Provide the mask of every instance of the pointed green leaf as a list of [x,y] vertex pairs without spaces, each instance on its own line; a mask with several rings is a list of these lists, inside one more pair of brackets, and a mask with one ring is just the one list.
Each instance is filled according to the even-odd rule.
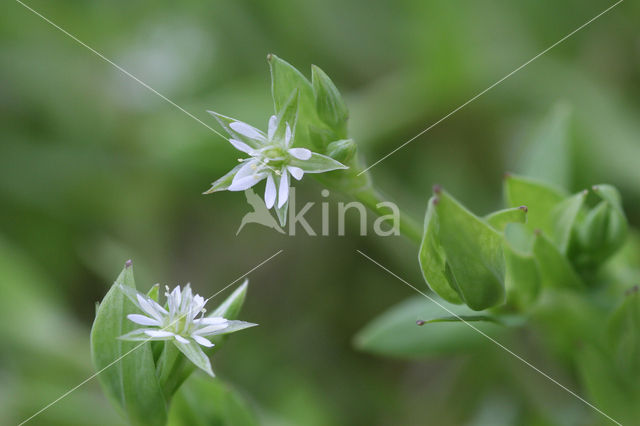
[[526,206],[521,206],[514,208],[510,208],[497,211],[485,216],[485,220],[496,230],[503,233],[508,223],[526,223],[527,213],[528,210]]
[[450,284],[448,274],[446,253],[440,244],[438,234],[439,228],[438,217],[434,205],[436,197],[432,197],[429,201],[424,223],[424,229],[423,238],[419,252],[419,260],[423,276],[430,288],[446,301],[457,304],[463,303],[458,291]]
[[238,393],[218,379],[214,379],[198,374],[193,374],[178,391],[174,397],[169,416],[168,426],[255,426],[259,424],[256,416],[249,404]]
[[228,297],[208,316],[213,317],[223,317],[229,319],[236,319],[244,303],[248,288],[248,279],[245,279],[241,285]]
[[537,233],[533,247],[533,252],[540,272],[541,284],[544,287],[558,287],[575,288],[579,289],[584,287],[583,283],[568,260],[559,250],[544,234],[539,232]]
[[[540,278],[537,264],[532,254],[526,253],[518,250],[510,243],[508,234],[504,249],[506,273],[505,278],[505,284],[508,302],[523,310],[532,304],[538,295],[540,288]],[[506,234],[513,228],[508,226]]]
[[543,182],[513,175],[509,175],[505,177],[504,183],[505,199],[508,207],[515,208],[521,206],[527,206],[528,210],[527,217],[527,227],[531,230],[540,229],[544,231],[549,235],[553,234],[554,230],[550,214],[553,209],[561,202],[565,200],[567,196],[563,191]]
[[339,138],[346,138],[346,126],[348,118],[348,110],[337,88],[331,80],[319,67],[312,65],[312,85],[315,93],[316,101],[316,107],[319,118],[332,128]]
[[609,346],[615,360],[615,364],[620,372],[637,378],[640,374],[640,292],[637,285],[627,291],[623,302],[615,311],[609,321],[607,334]]
[[450,270],[450,285],[456,289],[466,304],[474,310],[482,310],[504,302],[504,278],[505,270],[502,247],[503,243],[502,235],[464,207],[445,191],[438,191],[436,200],[432,203],[437,214],[439,226],[438,235],[441,246],[446,254],[447,264]]
[[570,240],[570,238],[574,230],[575,222],[582,207],[588,191],[583,191],[572,196],[557,204],[551,212],[550,218],[551,222],[552,230],[551,236],[552,240],[562,254],[566,256]]
[[563,187],[569,187],[571,175],[571,138],[570,134],[571,112],[569,107],[563,103],[555,106],[539,126],[522,154],[517,170],[524,175],[546,180]]
[[126,318],[126,314],[139,312],[121,290],[121,286],[135,290],[132,266],[128,265],[124,269],[99,306],[91,332],[91,346],[94,365],[100,373],[98,377],[103,388],[111,399],[134,425],[162,425],[166,423],[167,410],[165,400],[155,374],[155,365],[149,342],[132,342],[124,341],[118,338],[137,326]]
[[[453,305],[441,299],[434,295],[432,301],[422,296],[415,296],[393,307],[370,323],[355,336],[354,345],[361,350],[385,356],[414,359],[427,358],[446,355],[466,353],[470,350],[487,341],[485,337],[463,322],[443,322],[418,326],[416,321],[428,321],[448,315],[452,313],[461,316],[475,316],[479,315],[464,305]],[[472,323],[474,327],[491,336],[496,336],[499,332],[504,332],[505,328],[492,322],[480,321]]]
[[287,100],[277,113],[277,121],[278,125],[274,134],[274,140],[284,140],[287,126],[288,125],[294,137],[294,144],[295,142],[295,136],[298,114],[298,108],[299,90],[295,88]]

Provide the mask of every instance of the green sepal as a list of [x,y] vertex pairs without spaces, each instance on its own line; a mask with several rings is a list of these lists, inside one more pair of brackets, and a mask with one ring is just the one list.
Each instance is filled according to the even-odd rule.
[[505,284],[508,304],[513,305],[520,310],[524,310],[530,306],[536,299],[540,290],[540,275],[537,263],[532,253],[533,238],[529,238],[530,236],[524,225],[511,223],[505,228],[505,242],[504,246],[505,266]]
[[341,139],[343,140],[334,141],[328,144],[326,148],[326,155],[332,158],[341,163],[346,163],[350,162],[355,155],[357,150],[357,146],[355,142],[351,139]]

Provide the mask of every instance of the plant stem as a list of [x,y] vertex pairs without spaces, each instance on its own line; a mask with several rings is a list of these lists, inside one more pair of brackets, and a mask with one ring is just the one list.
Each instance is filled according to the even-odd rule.
[[[385,201],[374,188],[370,188],[365,190],[353,193],[353,196],[379,216],[389,215],[390,213],[388,208],[379,205]],[[399,226],[401,234],[415,243],[419,246],[422,240],[422,228],[415,220],[401,212]]]

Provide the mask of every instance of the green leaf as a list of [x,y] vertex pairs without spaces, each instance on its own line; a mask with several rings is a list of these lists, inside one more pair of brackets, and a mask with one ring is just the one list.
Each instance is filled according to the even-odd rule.
[[571,139],[570,135],[571,111],[566,104],[557,104],[537,129],[522,154],[517,170],[524,175],[548,181],[563,187],[569,187],[571,175]]
[[505,263],[506,269],[505,284],[508,302],[523,310],[532,304],[538,296],[540,288],[540,276],[537,264],[534,258],[531,254],[524,253],[516,249],[507,241],[504,247]]
[[423,276],[430,288],[446,301],[457,304],[463,303],[457,290],[450,283],[449,272],[446,254],[440,243],[438,233],[440,228],[437,214],[434,206],[437,198],[434,195],[429,201],[424,223],[424,229],[423,238],[419,252],[419,260]]
[[528,210],[527,219],[527,227],[532,231],[538,229],[545,231],[549,235],[553,235],[554,229],[551,217],[551,213],[556,206],[567,198],[567,195],[561,190],[543,182],[513,175],[506,175],[504,182],[505,201],[509,207],[514,208],[521,206],[527,206]]
[[346,128],[348,117],[348,110],[337,88],[331,80],[319,67],[312,65],[312,84],[315,94],[316,102],[315,106],[320,119],[333,129],[337,137],[342,138],[346,138]]
[[588,191],[582,191],[572,196],[557,204],[551,212],[550,218],[552,229],[551,237],[554,243],[562,254],[566,255],[574,228],[576,220],[584,203]]
[[637,285],[627,291],[624,301],[614,312],[609,321],[607,334],[609,347],[615,360],[615,364],[621,373],[637,378],[640,374],[640,292]]
[[[380,355],[402,358],[417,359],[464,353],[486,342],[486,338],[466,324],[461,322],[444,322],[425,325],[421,327],[417,325],[417,321],[430,321],[452,313],[466,317],[474,317],[479,315],[464,305],[453,305],[433,295],[433,301],[421,296],[415,296],[393,307],[370,323],[356,335],[354,342],[358,349]],[[495,336],[506,329],[493,322],[477,321],[472,325],[491,336]]]
[[299,93],[298,89],[294,89],[287,100],[277,113],[277,121],[278,125],[274,134],[274,139],[279,140],[284,140],[286,132],[287,125],[289,126],[294,136],[294,144],[295,142],[295,133],[297,124],[298,112],[298,105]]
[[514,208],[510,208],[497,211],[485,216],[485,220],[496,230],[503,233],[508,223],[526,223],[527,213],[528,210],[526,206],[521,206]]
[[494,306],[503,302],[505,293],[504,284],[505,269],[503,255],[503,239],[502,235],[464,207],[445,191],[436,190],[436,197],[431,204],[438,217],[439,228],[437,232],[440,244],[445,253],[448,269],[445,273],[451,286],[456,290],[466,304],[474,310],[481,310]]
[[541,283],[542,287],[564,287],[580,289],[585,287],[583,283],[568,260],[550,240],[543,234],[543,233],[537,232],[533,247],[533,251],[538,267],[540,273]]
[[130,313],[137,313],[137,310],[121,290],[121,286],[135,290],[132,266],[128,264],[124,269],[99,306],[91,332],[91,346],[94,365],[100,373],[98,377],[105,392],[115,404],[126,416],[133,425],[162,425],[166,423],[167,409],[164,397],[155,374],[155,366],[150,343],[127,342],[117,338],[137,327],[125,317]]
[[175,394],[169,416],[168,426],[258,426],[258,420],[250,405],[238,393],[218,379],[213,379],[194,373]]

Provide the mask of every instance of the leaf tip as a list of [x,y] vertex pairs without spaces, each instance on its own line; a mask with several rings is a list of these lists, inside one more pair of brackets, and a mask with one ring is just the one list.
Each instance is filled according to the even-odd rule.
[[526,205],[522,205],[522,206],[517,207],[525,213],[528,213],[528,207]]
[[132,265],[132,261],[133,260],[129,259],[125,262],[125,268],[130,268]]
[[434,185],[433,185],[432,189],[435,194],[440,194],[442,190],[442,189],[441,185],[437,184],[436,184]]
[[416,325],[421,326],[423,326],[426,322],[427,321],[421,320],[417,320],[416,323]]

